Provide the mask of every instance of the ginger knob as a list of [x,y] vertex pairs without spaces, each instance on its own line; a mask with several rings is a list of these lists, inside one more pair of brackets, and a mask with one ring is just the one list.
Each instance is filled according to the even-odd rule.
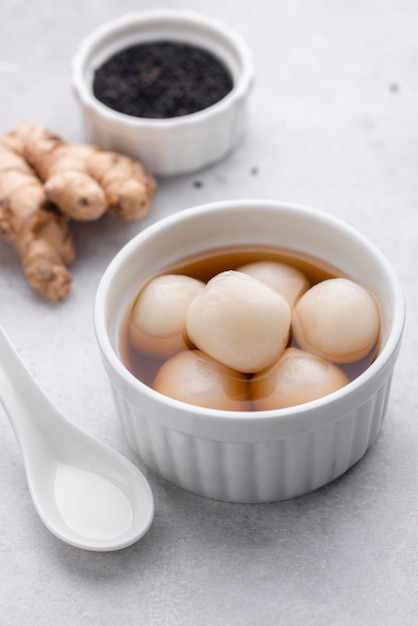
[[22,124],[0,137],[0,234],[18,253],[28,282],[34,289],[51,300],[62,300],[71,290],[72,278],[67,266],[76,257],[68,226],[70,220],[84,221],[97,219],[107,212],[123,219],[130,220],[139,219],[147,212],[156,191],[156,183],[152,175],[138,162],[123,155],[86,145],[68,143],[44,127],[32,124]]

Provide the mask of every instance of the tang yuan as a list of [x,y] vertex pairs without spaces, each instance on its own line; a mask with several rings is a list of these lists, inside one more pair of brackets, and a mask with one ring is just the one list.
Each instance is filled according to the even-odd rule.
[[256,410],[269,410],[289,407],[311,401],[331,393],[345,386],[350,380],[337,365],[297,348],[292,347],[285,350],[278,363],[253,378],[251,382],[251,396]]
[[277,360],[285,348],[288,340],[291,316],[290,308],[285,298],[256,279],[246,274],[233,270],[228,270],[214,276],[192,302],[187,312],[187,332],[190,339],[198,348],[226,366],[244,373],[256,372],[268,366]]
[[172,398],[191,404],[213,409],[228,410],[249,410],[249,397],[248,382],[245,376],[215,361],[198,350],[185,350],[171,357],[160,367],[153,384],[155,390]]
[[319,283],[310,288],[296,303],[292,320],[293,330],[296,341],[301,348],[315,353],[323,357],[338,363],[347,363],[356,361],[366,356],[376,343],[379,335],[380,319],[378,306],[374,298],[365,288],[346,278],[333,278]]
[[129,330],[132,343],[137,350],[141,350],[156,357],[162,357],[169,356],[182,349],[187,345],[186,328],[186,313],[191,302],[204,287],[204,283],[189,276],[172,274],[166,274],[154,278],[140,291],[132,310],[130,321]]
[[254,277],[270,287],[285,297],[292,308],[296,301],[310,286],[310,282],[304,273],[298,269],[288,264],[274,261],[257,261],[240,267],[238,270]]

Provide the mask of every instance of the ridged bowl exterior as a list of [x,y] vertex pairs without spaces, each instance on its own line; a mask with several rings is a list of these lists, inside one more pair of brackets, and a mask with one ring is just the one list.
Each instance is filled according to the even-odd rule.
[[[306,494],[334,480],[362,458],[378,436],[387,409],[393,371],[400,348],[405,314],[403,295],[393,271],[384,257],[370,242],[347,226],[321,213],[294,205],[255,200],[218,203],[184,211],[159,222],[134,238],[116,257],[103,276],[96,298],[95,313],[95,329],[105,368],[111,381],[116,408],[123,422],[131,447],[150,468],[168,480],[193,493],[219,500],[248,503],[278,501]],[[130,374],[122,364],[118,354],[118,344],[123,316],[142,280],[191,252],[228,243],[232,244],[245,243],[286,245],[324,259],[364,284],[374,292],[380,303],[382,315],[382,338],[378,357],[366,371],[342,389],[318,400],[294,407],[275,411],[245,412],[213,411],[175,401],[153,391]],[[188,241],[188,249],[181,248]]]
[[152,470],[182,488],[198,495],[229,502],[256,503],[278,501],[306,494],[330,482],[343,474],[362,457],[377,438],[385,415],[391,383],[390,375],[381,387],[362,405],[322,427],[287,438],[268,441],[246,442],[222,441],[205,439],[178,432],[155,422],[115,391],[114,396],[116,407],[125,427],[130,446]]

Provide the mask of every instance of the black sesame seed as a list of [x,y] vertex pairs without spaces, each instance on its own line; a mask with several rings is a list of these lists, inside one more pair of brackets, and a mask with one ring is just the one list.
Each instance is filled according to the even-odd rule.
[[93,92],[96,98],[109,107],[119,112],[137,117],[152,118],[168,118],[182,116],[202,110],[214,104],[223,98],[232,90],[233,84],[232,78],[226,67],[216,57],[206,50],[190,45],[167,41],[160,41],[134,45],[117,53],[96,69],[93,82]]

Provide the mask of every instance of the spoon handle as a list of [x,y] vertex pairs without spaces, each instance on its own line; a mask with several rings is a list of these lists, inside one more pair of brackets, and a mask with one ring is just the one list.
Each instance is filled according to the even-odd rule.
[[38,429],[35,422],[39,420],[47,419],[48,411],[52,410],[50,402],[37,385],[29,372],[24,365],[0,324],[0,401],[12,426],[19,444],[29,436],[33,439],[38,437]]

